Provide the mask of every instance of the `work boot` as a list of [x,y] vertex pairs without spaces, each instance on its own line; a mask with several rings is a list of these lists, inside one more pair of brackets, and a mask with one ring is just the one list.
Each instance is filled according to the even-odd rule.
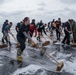
[[17,56],[17,60],[18,62],[22,62],[23,59],[22,56]]
[[22,53],[22,52],[19,48],[17,51],[17,61],[22,62],[23,59],[21,55]]

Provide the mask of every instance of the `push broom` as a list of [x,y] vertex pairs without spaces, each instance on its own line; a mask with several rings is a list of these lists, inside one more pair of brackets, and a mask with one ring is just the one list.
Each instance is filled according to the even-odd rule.
[[50,44],[50,41],[48,41],[44,38],[46,37],[42,37],[46,40],[42,45],[42,46],[46,46]]
[[[56,69],[56,71],[61,71],[62,67],[63,69],[64,63],[62,62],[58,62],[55,58],[48,54],[45,50],[41,48],[37,45],[36,46],[48,56],[54,60],[58,65]],[[35,44],[34,42],[33,46]]]
[[14,35],[12,34],[11,34],[15,41],[18,43],[18,42]]
[[4,48],[8,46],[7,44],[2,44],[1,46],[0,44],[0,48]]
[[[51,37],[47,35],[49,39],[53,40],[51,39],[53,38],[49,38]],[[57,42],[57,40],[52,42],[54,43],[53,44]]]
[[20,46],[19,42],[17,40],[13,34],[11,33],[10,33],[16,42],[17,42],[16,47],[17,48],[21,47]]
[[74,37],[72,32],[72,37],[73,43],[71,45],[72,47],[76,47],[76,43],[74,41]]
[[[56,23],[53,23],[53,25],[58,31],[61,35],[63,35],[61,31],[56,27]],[[53,44],[57,42],[57,40],[52,42],[54,43]]]
[[59,32],[61,31],[57,28],[55,23],[53,23],[53,25],[58,31],[62,36],[62,32]]

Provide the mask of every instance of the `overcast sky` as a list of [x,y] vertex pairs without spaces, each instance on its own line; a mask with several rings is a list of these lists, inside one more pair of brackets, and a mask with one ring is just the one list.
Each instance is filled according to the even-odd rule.
[[43,20],[45,22],[51,21],[53,18],[56,19],[59,17],[63,20],[61,21],[65,21],[69,19],[70,18],[74,18],[72,19],[76,20],[76,0],[0,0],[0,24],[1,24],[3,23],[5,19],[9,19],[7,20],[14,22],[12,23],[16,23],[20,21],[25,17],[27,16],[31,18],[29,19],[31,19],[35,18],[37,23],[39,20]]

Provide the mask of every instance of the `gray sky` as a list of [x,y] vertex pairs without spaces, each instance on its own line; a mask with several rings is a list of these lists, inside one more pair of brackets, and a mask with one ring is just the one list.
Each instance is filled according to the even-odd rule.
[[63,20],[61,21],[65,21],[69,19],[70,18],[74,18],[72,19],[76,20],[76,0],[0,0],[0,24],[1,24],[3,23],[5,19],[9,19],[7,20],[14,22],[12,23],[16,23],[20,21],[26,16],[30,17],[30,19],[31,19],[35,18],[37,23],[39,20],[43,20],[45,22],[51,21],[53,18],[56,19],[59,17]]

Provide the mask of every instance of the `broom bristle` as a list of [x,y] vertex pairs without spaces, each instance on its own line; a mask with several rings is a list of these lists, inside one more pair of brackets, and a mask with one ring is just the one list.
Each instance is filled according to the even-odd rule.
[[58,41],[53,41],[53,44],[57,42]]
[[46,41],[47,44],[50,44],[50,41]]
[[37,47],[38,45],[38,43],[34,44],[33,43],[31,47]]
[[50,34],[50,36],[53,36],[53,34]]
[[42,46],[46,46],[44,42],[42,45]]
[[18,44],[17,43],[16,48],[19,48],[21,46]]
[[62,67],[63,69],[64,63],[62,62],[60,62],[57,67],[56,71],[61,71]]
[[76,47],[76,43],[74,43],[70,45],[73,47]]
[[0,45],[0,48],[4,48],[8,46],[7,44],[2,44],[4,45]]
[[42,46],[46,46],[50,44],[50,41],[44,41],[46,42],[42,44]]

